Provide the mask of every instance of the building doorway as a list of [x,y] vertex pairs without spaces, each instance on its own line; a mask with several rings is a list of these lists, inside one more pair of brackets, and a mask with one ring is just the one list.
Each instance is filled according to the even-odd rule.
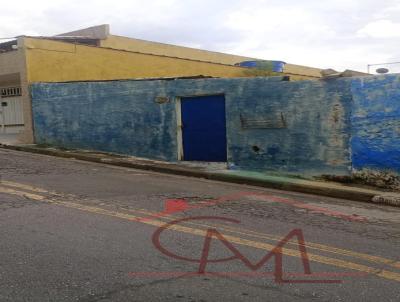
[[225,97],[222,95],[209,96],[187,97],[181,98],[181,116],[182,138],[183,160],[188,161],[223,162],[227,161],[226,117],[225,112]]

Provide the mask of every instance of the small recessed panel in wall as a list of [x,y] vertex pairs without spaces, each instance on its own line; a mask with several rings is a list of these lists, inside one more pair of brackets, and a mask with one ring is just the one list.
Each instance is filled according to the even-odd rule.
[[280,113],[273,114],[269,114],[264,116],[257,116],[253,117],[249,115],[240,115],[241,125],[242,129],[282,129],[287,128],[286,120],[285,119],[284,115],[281,111]]

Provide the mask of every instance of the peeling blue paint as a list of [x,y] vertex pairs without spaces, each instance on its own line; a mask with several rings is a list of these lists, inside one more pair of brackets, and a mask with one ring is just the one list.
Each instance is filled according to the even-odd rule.
[[176,159],[176,140],[170,139],[176,135],[176,123],[170,122],[176,120],[175,109],[172,103],[159,104],[154,101],[159,91],[156,84],[151,82],[144,86],[136,82],[112,82],[104,82],[102,83],[45,84],[33,85],[32,91],[35,137],[37,143],[49,144],[71,148],[84,148],[128,154],[155,159],[170,160]]
[[367,77],[356,79],[352,82],[352,91],[354,102],[353,114],[351,119],[352,125],[352,137],[351,142],[353,167],[360,170],[366,168],[378,170],[389,170],[400,173],[400,75],[384,75],[386,76]]
[[[274,171],[297,174],[329,174],[348,175],[350,171],[350,117],[352,104],[350,79],[316,81],[284,82],[281,77],[264,78],[218,79],[193,79],[141,81],[124,81],[77,83],[40,83],[31,85],[31,91],[36,142],[72,148],[83,148],[114,152],[155,159],[174,161],[178,159],[177,120],[175,108],[176,97],[225,94],[227,125],[227,149],[229,165],[236,168],[258,171]],[[160,97],[168,102],[159,103]]]
[[[349,154],[349,125],[351,102],[351,97],[348,83],[342,80],[329,82],[317,81],[285,82],[248,85],[244,94],[236,93],[230,105],[228,121],[229,136],[231,149],[229,160],[241,168],[250,170],[265,171],[275,171],[298,174],[348,174],[350,165]],[[238,117],[241,113],[254,118],[262,118],[270,115],[275,112],[275,116],[282,115],[285,120],[286,128],[280,129],[242,129]],[[259,148],[258,153],[252,150],[253,145]],[[337,104],[340,109],[337,113],[333,110]],[[335,119],[335,114],[339,116]]]

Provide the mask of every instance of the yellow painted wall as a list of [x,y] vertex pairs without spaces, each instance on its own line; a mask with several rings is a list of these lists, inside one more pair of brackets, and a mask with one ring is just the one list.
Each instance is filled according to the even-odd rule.
[[104,40],[100,40],[100,46],[105,47],[134,51],[138,52],[169,56],[197,60],[233,65],[240,62],[248,60],[253,60],[253,58],[210,51],[192,48],[161,43],[130,38],[120,36],[110,35]]
[[[139,78],[175,77],[192,76],[199,76],[197,75],[220,77],[247,77],[252,76],[252,72],[248,68],[244,68],[220,64],[174,58],[170,57],[136,53],[132,52],[73,44],[43,39],[31,38],[25,38],[24,45],[26,50],[27,68],[27,74],[28,82],[51,82],[97,80],[105,80]],[[264,72],[263,75],[270,75],[270,72]]]
[[292,64],[285,64],[283,72],[287,74],[300,75],[318,78],[320,78],[322,77],[321,73],[322,69],[304,66]]
[[[110,35],[105,39],[100,41],[100,45],[103,47],[146,53],[191,59],[231,65],[248,60],[257,60],[257,59],[249,57],[228,54],[186,47],[167,44],[124,37],[112,35]],[[311,67],[292,64],[285,64],[284,73],[291,76],[291,80],[298,80],[320,78],[321,74],[320,73],[321,69]]]

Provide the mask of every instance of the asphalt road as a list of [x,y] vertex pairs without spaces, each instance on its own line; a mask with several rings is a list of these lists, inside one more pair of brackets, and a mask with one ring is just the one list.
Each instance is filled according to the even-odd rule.
[[331,198],[148,172],[0,149],[0,301],[286,301],[400,301],[400,209]]

